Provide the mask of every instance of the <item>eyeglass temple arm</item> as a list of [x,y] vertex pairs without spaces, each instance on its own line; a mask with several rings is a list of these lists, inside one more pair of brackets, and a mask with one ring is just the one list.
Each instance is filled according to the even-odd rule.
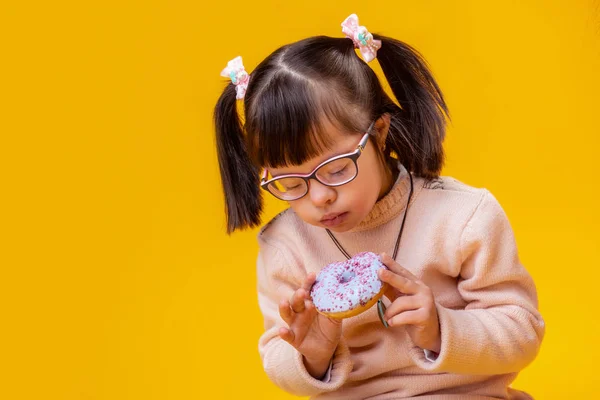
[[[366,133],[362,139],[359,144],[361,151],[363,151],[368,141],[369,136],[375,125],[376,121],[373,121],[369,127]],[[263,172],[261,180],[263,181],[263,182],[267,180],[268,176],[268,170],[265,168]]]
[[375,123],[375,121],[373,121],[369,127],[367,131],[361,140],[359,144],[359,147],[361,151],[363,151],[368,141],[368,139],[374,127]]

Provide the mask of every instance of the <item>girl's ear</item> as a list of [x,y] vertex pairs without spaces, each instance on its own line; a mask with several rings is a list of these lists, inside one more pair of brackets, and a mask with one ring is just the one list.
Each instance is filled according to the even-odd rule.
[[374,128],[377,132],[376,136],[375,136],[378,148],[382,151],[386,148],[386,140],[389,130],[391,118],[390,113],[386,113],[379,117],[375,124]]

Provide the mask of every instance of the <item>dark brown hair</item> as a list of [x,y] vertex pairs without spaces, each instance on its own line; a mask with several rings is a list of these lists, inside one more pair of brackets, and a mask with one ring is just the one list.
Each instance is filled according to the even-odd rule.
[[374,119],[386,113],[390,114],[391,120],[386,142],[386,158],[394,153],[404,166],[418,176],[432,178],[438,177],[444,162],[443,142],[448,111],[443,95],[421,55],[409,45],[389,37],[373,35],[383,43],[377,54],[377,59],[400,107],[387,95],[374,71],[356,54],[352,39],[320,36],[308,38],[279,48],[260,63],[250,76],[250,80],[244,100],[244,125],[237,111],[235,86],[231,83],[226,86],[215,107],[214,116],[217,138],[217,151],[226,205],[227,232],[259,226],[262,207],[262,195],[259,185],[259,168],[298,165],[316,156],[331,146],[322,126],[326,119],[345,132],[363,133]]

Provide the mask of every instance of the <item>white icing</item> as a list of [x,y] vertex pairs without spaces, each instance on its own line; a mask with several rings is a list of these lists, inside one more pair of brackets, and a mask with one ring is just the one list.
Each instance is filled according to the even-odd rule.
[[320,311],[332,313],[348,311],[367,303],[381,290],[382,283],[377,276],[377,269],[386,268],[381,262],[377,254],[370,252],[364,252],[356,255],[348,261],[332,263],[323,268],[317,277],[316,281],[311,290],[311,296],[316,308]]

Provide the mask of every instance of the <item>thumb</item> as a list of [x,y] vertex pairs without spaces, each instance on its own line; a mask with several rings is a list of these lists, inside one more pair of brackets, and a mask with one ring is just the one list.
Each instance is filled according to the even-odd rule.
[[332,318],[332,317],[324,315],[320,313],[318,314],[319,318],[320,318],[328,324],[334,327],[341,327],[342,323],[343,320],[341,319]]

